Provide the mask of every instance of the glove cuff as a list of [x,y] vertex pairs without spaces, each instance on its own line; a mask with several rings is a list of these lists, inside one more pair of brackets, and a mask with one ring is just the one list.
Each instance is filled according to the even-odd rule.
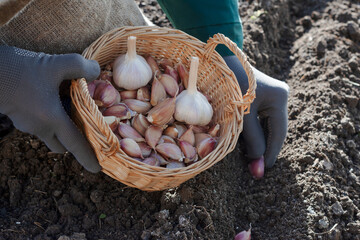
[[0,46],[0,111],[2,111],[9,102],[9,101],[14,95],[20,83],[21,75],[22,74],[20,69],[18,69],[18,66],[21,66],[21,58],[15,57],[16,48],[2,45],[4,46]]

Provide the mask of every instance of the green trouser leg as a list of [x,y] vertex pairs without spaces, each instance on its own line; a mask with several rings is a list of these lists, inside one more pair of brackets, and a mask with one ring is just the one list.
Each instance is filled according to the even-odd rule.
[[[236,43],[240,49],[242,49],[243,39],[242,25],[238,9],[238,4],[237,0],[158,0],[158,2],[175,28],[183,31],[195,37],[204,42],[206,41],[215,34],[222,33]],[[233,53],[224,46],[222,44],[215,49],[223,56],[233,55]]]

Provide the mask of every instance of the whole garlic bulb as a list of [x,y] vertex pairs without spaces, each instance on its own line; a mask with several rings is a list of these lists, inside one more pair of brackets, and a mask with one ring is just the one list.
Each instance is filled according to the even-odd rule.
[[199,62],[199,57],[192,57],[189,75],[189,79],[188,88],[180,93],[177,97],[176,102],[174,118],[178,121],[187,123],[187,124],[203,126],[208,124],[211,120],[213,115],[213,111],[212,107],[205,96],[197,90],[196,84],[197,80],[197,74]]
[[113,70],[113,77],[115,84],[119,87],[129,90],[134,90],[144,86],[151,80],[152,76],[152,71],[149,65],[145,59],[141,56],[136,54],[136,37],[131,35],[128,39],[127,44],[128,49],[126,54],[123,54],[116,58],[114,63]]

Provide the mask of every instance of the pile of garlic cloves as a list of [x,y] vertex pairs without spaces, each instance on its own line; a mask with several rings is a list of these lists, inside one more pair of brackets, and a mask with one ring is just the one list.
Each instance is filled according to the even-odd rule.
[[187,166],[201,160],[216,148],[219,136],[220,125],[213,121],[213,110],[209,102],[209,98],[201,93],[196,86],[199,61],[198,57],[192,57],[189,71],[181,62],[175,64],[166,58],[157,60],[150,55],[144,56],[136,55],[136,37],[131,36],[128,40],[128,48],[127,53],[119,56],[112,63],[105,66],[102,70],[98,80],[88,83],[89,94],[94,100],[109,127],[119,139],[121,149],[129,156],[149,165],[170,168],[178,168]]

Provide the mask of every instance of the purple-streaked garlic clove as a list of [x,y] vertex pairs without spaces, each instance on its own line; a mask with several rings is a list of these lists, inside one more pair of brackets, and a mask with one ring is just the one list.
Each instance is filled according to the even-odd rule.
[[149,102],[151,97],[149,88],[145,86],[146,87],[142,87],[137,90],[137,99],[141,101],[148,102]]
[[145,140],[134,128],[127,124],[120,122],[118,127],[118,131],[121,137],[126,138],[130,138],[137,142],[144,142]]
[[96,88],[99,83],[104,82],[101,80],[94,80],[94,81],[87,83],[88,87],[89,95],[90,93],[91,98],[93,98],[95,91]]
[[131,112],[129,108],[123,103],[118,103],[106,109],[102,112],[103,116],[114,116],[118,118],[120,119],[118,120],[130,119],[131,117]]
[[163,128],[162,130],[162,128],[158,126],[153,126],[148,127],[146,131],[145,132],[145,139],[148,145],[154,149],[155,149],[155,147],[158,143],[162,135]]
[[137,97],[137,90],[123,90],[125,91],[120,91],[120,95],[122,100],[129,99],[136,99]]
[[161,143],[163,144],[158,144],[155,149],[156,151],[166,158],[169,159],[180,161],[182,161],[184,157],[184,156],[181,150],[176,144],[168,143]]
[[120,140],[120,146],[121,148],[128,156],[136,158],[140,158],[143,159],[143,158],[140,147],[139,147],[138,143],[133,140],[134,139],[128,138],[124,138]]
[[178,94],[179,90],[179,86],[176,80],[171,76],[167,74],[162,74],[160,78],[159,79],[160,83],[164,86],[166,93],[173,97]]
[[109,126],[112,131],[115,131],[117,128],[119,123],[119,119],[114,116],[104,116],[104,120]]
[[244,230],[237,234],[234,238],[234,240],[250,240],[251,238],[251,226],[250,224],[250,229],[247,231]]
[[161,83],[156,76],[155,76],[152,83],[151,91],[150,102],[152,106],[155,106],[162,101],[166,99],[167,95],[164,87]]
[[178,131],[176,127],[174,126],[171,126],[167,127],[164,131],[164,135],[170,136],[172,138],[176,139],[178,136]]
[[124,103],[133,111],[138,112],[136,113],[141,113],[143,114],[147,112],[151,109],[151,104],[148,102],[141,101],[136,99],[126,99],[122,102]]
[[216,124],[214,125],[210,128],[208,132],[210,136],[211,135],[213,137],[217,137],[220,129],[220,124]]
[[179,138],[186,132],[188,128],[183,124],[178,122],[176,122],[172,125],[174,125],[178,131],[178,138]]
[[161,73],[158,65],[156,61],[152,56],[149,55],[145,57],[145,58],[151,69],[154,77],[155,74],[158,78],[161,74]]
[[144,157],[149,157],[152,151],[152,149],[149,145],[144,142],[138,142],[138,144],[141,150],[143,158]]
[[158,159],[154,157],[148,157],[146,158],[142,161],[142,162],[149,165],[154,166],[160,166],[160,163]]
[[112,84],[108,81],[103,81],[97,85],[94,93],[93,98],[94,99],[96,104],[100,107],[109,107],[120,102],[121,98],[119,93]]
[[162,59],[159,61],[159,64],[162,69],[166,69],[167,65],[168,66],[172,67],[173,66],[172,61],[166,58]]
[[197,152],[195,147],[186,141],[179,140],[178,143],[179,146],[185,157],[185,160],[183,160],[187,163],[195,161],[195,159],[197,156]]
[[205,125],[207,126],[192,125],[187,125],[187,127],[193,126],[192,127],[193,131],[195,134],[200,133],[207,133],[209,130],[209,126]]
[[202,141],[207,138],[211,138],[211,135],[210,135],[206,133],[196,133],[195,136],[195,146],[199,145],[201,141]]
[[175,105],[176,97],[172,97],[174,98],[168,98],[164,100],[158,104],[149,111],[147,116],[147,120],[154,125],[159,126],[161,126],[167,124],[172,118],[175,111]]
[[180,136],[179,140],[185,141],[189,143],[193,146],[195,145],[195,137],[194,133],[192,129],[192,126],[189,127],[191,128],[189,128]]
[[145,136],[145,132],[146,130],[150,125],[150,124],[144,115],[140,114],[136,114],[132,120],[132,127],[138,131],[142,136]]
[[158,144],[165,143],[171,143],[176,144],[176,141],[171,137],[166,135],[162,135],[158,143]]
[[166,166],[167,169],[172,169],[181,168],[185,167],[185,164],[182,162],[174,161],[169,162]]
[[159,160],[160,165],[164,165],[168,164],[168,161],[163,157],[159,154],[154,151],[152,151],[150,155],[150,156],[155,158]]
[[186,90],[188,88],[189,76],[189,72],[184,65],[181,62],[177,64],[177,70],[182,83]]
[[180,80],[180,78],[178,72],[173,67],[167,66],[166,66],[165,70],[165,74],[167,74],[171,76],[175,79],[178,84]]
[[203,139],[197,146],[196,145],[198,156],[202,159],[204,158],[215,149],[216,145],[216,140],[213,138],[211,137]]
[[251,174],[254,178],[255,179],[259,179],[263,177],[264,175],[265,167],[264,158],[262,155],[260,158],[256,159],[254,159],[248,164],[249,170]]

